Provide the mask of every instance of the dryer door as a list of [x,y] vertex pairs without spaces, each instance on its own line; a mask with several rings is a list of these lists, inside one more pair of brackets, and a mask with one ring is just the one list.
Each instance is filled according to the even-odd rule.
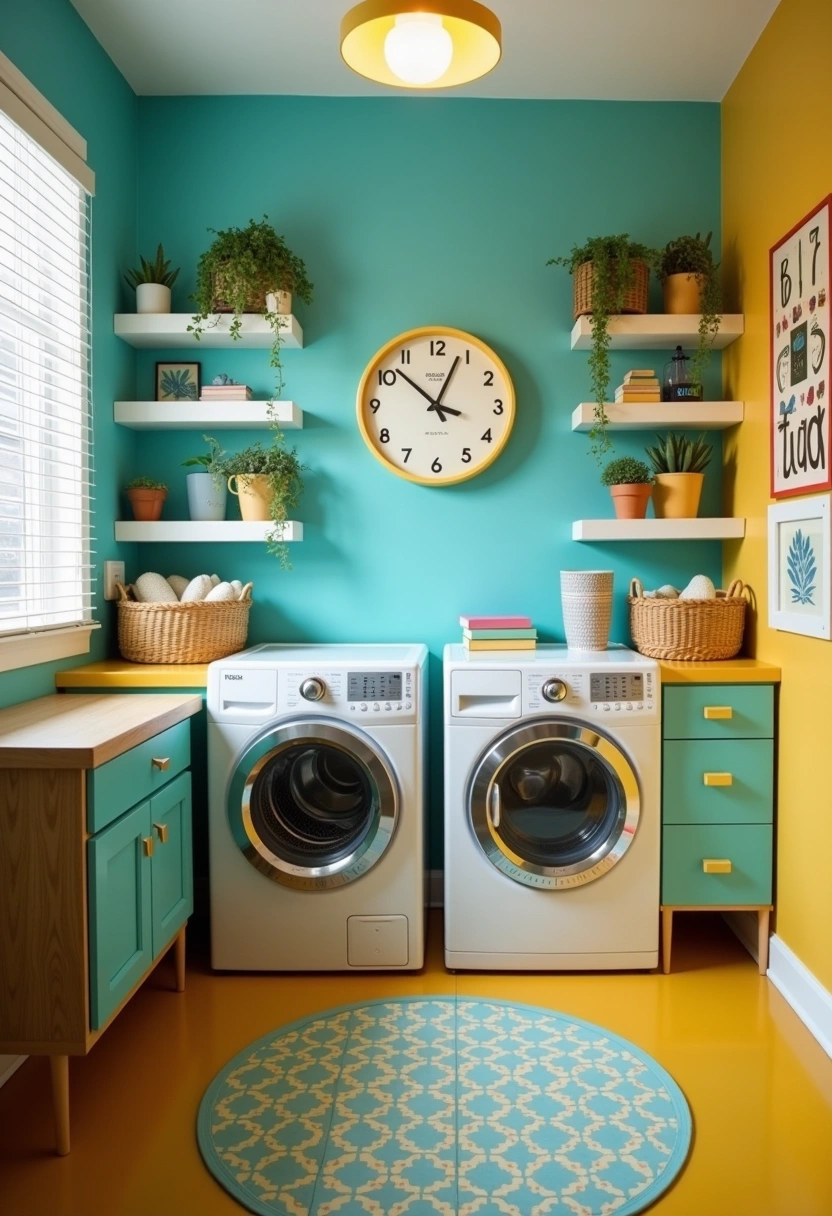
[[634,839],[641,811],[638,780],[628,758],[612,739],[581,723],[554,720],[525,723],[505,732],[477,760],[469,786],[467,805],[474,833],[487,858],[496,868],[517,882],[537,888],[563,888],[583,885],[599,878],[620,861]]
[[371,739],[330,720],[316,718],[283,723],[254,741],[239,760],[229,787],[228,815],[233,837],[250,864],[276,882],[295,888],[314,890],[346,885],[362,876],[378,861],[391,842],[399,812],[399,790],[392,770]]

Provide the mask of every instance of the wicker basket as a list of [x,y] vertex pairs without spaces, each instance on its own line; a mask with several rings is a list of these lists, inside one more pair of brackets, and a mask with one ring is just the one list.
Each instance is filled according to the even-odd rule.
[[[278,296],[283,288],[275,288],[267,276],[261,276],[260,280],[256,287],[251,288],[243,311],[251,313],[262,313],[267,306],[267,297],[270,293]],[[225,281],[222,272],[216,272],[213,277],[213,283],[214,297],[212,305],[214,311],[218,313],[232,313],[235,307],[224,298]]]
[[641,654],[662,660],[707,661],[730,659],[737,655],[742,645],[747,605],[751,590],[739,580],[733,581],[727,592],[717,591],[717,599],[689,600],[645,598],[641,581],[632,579],[629,596],[631,633],[634,646]]
[[[621,313],[646,314],[648,310],[649,266],[641,259],[631,259],[632,279],[624,295]],[[580,316],[592,314],[594,271],[593,263],[589,261],[581,264],[573,275],[574,308],[574,317],[576,321]]]
[[157,664],[185,664],[210,662],[243,649],[247,638],[252,582],[243,587],[238,601],[171,603],[138,603],[125,588],[118,583],[118,642],[121,655],[131,662]]

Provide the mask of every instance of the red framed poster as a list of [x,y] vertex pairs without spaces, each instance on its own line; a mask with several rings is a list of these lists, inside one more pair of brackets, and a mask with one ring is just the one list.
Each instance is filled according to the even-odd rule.
[[778,499],[832,488],[832,415],[830,411],[830,284],[832,280],[832,251],[830,247],[830,216],[832,197],[828,196],[770,249],[770,355],[771,401],[770,436],[771,466],[771,497]]

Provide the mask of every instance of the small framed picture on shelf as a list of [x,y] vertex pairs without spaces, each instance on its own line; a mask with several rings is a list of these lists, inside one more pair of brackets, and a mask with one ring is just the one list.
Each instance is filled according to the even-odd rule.
[[200,393],[200,376],[201,364],[197,362],[184,362],[156,361],[156,401],[198,401]]
[[830,498],[829,494],[777,503],[768,507],[768,582],[769,624],[772,628],[826,640],[830,639],[831,609],[830,586]]

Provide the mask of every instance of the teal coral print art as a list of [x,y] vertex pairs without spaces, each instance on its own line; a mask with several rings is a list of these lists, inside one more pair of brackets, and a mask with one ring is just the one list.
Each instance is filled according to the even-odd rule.
[[811,538],[798,529],[793,536],[787,555],[787,571],[792,604],[815,605],[814,595],[816,590],[817,564]]
[[200,372],[201,366],[199,362],[156,362],[156,401],[197,401],[200,393]]
[[447,996],[374,1001],[326,1011],[275,1031],[245,1049],[218,1074],[202,1098],[197,1136],[204,1161],[221,1185],[246,1209],[262,1216],[550,1216],[630,1216],[645,1209],[669,1187],[686,1162],[692,1126],[685,1098],[671,1077],[642,1050],[602,1028],[537,1007]]

